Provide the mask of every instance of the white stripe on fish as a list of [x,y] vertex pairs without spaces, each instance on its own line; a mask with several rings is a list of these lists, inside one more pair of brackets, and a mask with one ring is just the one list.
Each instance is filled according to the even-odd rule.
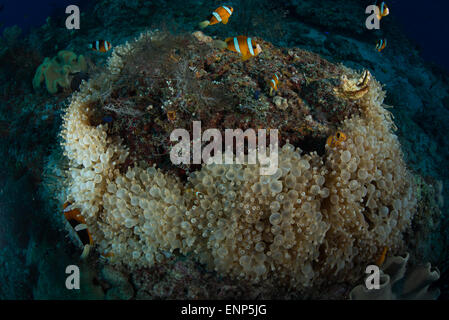
[[238,53],[241,53],[240,47],[239,46],[237,37],[234,37],[234,44],[235,48]]
[[227,7],[225,6],[221,6],[231,15],[232,15],[232,11]]
[[222,22],[222,19],[218,13],[214,11],[213,13],[212,13],[219,22]]
[[251,55],[253,56],[255,55],[254,52],[252,45],[251,39],[249,36],[247,39],[247,44]]
[[76,232],[81,231],[87,229],[87,225],[85,224],[79,224],[77,225],[76,225],[74,229],[76,230],[74,231],[78,231]]

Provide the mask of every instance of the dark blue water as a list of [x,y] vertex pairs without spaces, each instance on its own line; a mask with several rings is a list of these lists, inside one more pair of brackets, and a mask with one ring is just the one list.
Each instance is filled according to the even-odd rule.
[[[449,22],[446,15],[449,11],[449,1],[441,0],[434,0],[425,2],[414,0],[391,0],[386,2],[390,8],[391,16],[395,18],[399,23],[408,37],[414,41],[420,49],[423,57],[427,60],[435,63],[443,67],[449,72],[449,41],[447,41],[449,33]],[[83,10],[88,8],[95,1],[81,0],[52,0],[46,1],[40,0],[36,1],[28,0],[17,1],[13,0],[2,0],[0,4],[3,5],[3,9],[0,13],[0,32],[5,27],[14,25],[18,25],[25,31],[32,27],[36,27],[44,24],[48,16],[53,15],[59,16],[64,15],[66,6],[73,4],[77,5]],[[348,2],[344,0],[334,1],[336,6],[341,2]],[[374,1],[365,1],[369,5]]]
[[394,1],[387,1],[392,15],[396,18],[409,38],[416,42],[420,49],[423,57],[427,60],[438,64],[449,71],[449,41],[447,40],[449,36],[449,21],[447,17],[449,10],[449,1],[441,0],[421,1],[392,0]]
[[20,26],[25,31],[32,27],[37,27],[43,25],[48,17],[52,15],[61,15],[65,14],[65,8],[69,5],[77,5],[81,8],[87,8],[89,1],[85,0],[77,1],[64,0],[42,1],[41,0],[35,1],[28,0],[22,1],[6,0],[4,1],[0,1],[0,6],[2,5],[3,9],[0,13],[0,22],[2,25],[1,30],[5,27],[16,25]]

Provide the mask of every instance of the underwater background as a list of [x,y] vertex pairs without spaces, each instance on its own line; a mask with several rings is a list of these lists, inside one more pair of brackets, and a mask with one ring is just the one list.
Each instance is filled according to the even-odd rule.
[[[0,262],[0,299],[89,299],[104,298],[104,293],[120,279],[130,277],[116,274],[114,270],[98,270],[98,266],[87,261],[81,267],[85,283],[91,283],[77,292],[65,289],[65,267],[79,261],[79,249],[69,238],[62,222],[56,218],[62,215],[55,197],[64,175],[60,148],[62,116],[70,101],[72,92],[78,90],[79,84],[53,94],[44,89],[33,89],[33,76],[45,57],[54,57],[62,49],[85,55],[98,69],[103,68],[109,55],[90,51],[87,44],[105,38],[115,46],[130,41],[144,31],[157,29],[176,34],[192,33],[198,29],[197,25],[217,7],[226,4],[234,8],[235,12],[227,28],[207,28],[205,34],[222,39],[232,35],[245,34],[261,38],[277,47],[298,48],[316,53],[332,63],[340,63],[355,70],[368,69],[383,85],[387,92],[385,104],[390,105],[407,168],[422,177],[431,190],[424,191],[431,208],[438,208],[440,217],[438,224],[429,228],[422,256],[442,273],[436,285],[441,291],[439,299],[449,299],[449,212],[449,139],[449,77],[448,42],[444,40],[449,31],[449,24],[443,15],[449,10],[447,1],[434,1],[424,4],[417,1],[388,1],[390,16],[383,18],[381,30],[366,30],[365,25],[365,8],[373,1],[345,0],[303,0],[268,1],[236,0],[227,2],[194,0],[146,1],[134,0],[60,1],[0,1]],[[144,298],[187,298],[182,290],[174,293],[170,282],[182,276],[160,268],[152,276],[169,278]],[[81,30],[67,30],[65,8],[71,4],[79,5],[81,12]],[[108,298],[128,299],[135,296],[131,286],[121,284],[120,293],[109,291]],[[379,54],[373,49],[379,38],[388,38],[388,47]],[[197,271],[189,277],[206,279],[213,278],[207,271]],[[342,298],[338,294],[330,295],[315,298]],[[199,287],[204,286],[202,281],[191,281]],[[188,273],[188,266],[179,274]]]

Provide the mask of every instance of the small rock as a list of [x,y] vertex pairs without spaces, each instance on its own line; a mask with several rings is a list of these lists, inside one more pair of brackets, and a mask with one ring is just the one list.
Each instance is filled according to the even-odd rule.
[[206,35],[201,31],[197,31],[192,34],[198,41],[206,43],[209,43],[213,41],[212,37]]
[[286,110],[288,107],[288,100],[279,96],[275,96],[273,99],[274,104],[279,108],[282,110]]

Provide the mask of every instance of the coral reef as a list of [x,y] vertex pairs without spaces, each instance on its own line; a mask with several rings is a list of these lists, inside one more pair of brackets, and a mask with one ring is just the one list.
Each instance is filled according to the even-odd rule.
[[[375,78],[362,82],[367,89],[363,95],[339,97],[334,89],[349,87],[339,82],[341,76],[357,84],[367,73],[359,74],[342,66],[335,66],[307,52],[297,49],[282,51],[263,41],[264,57],[252,60],[244,66],[228,53],[218,51],[209,44],[200,42],[187,36],[170,40],[170,36],[159,33],[144,33],[133,43],[116,47],[109,62],[108,70],[90,81],[74,96],[65,114],[62,132],[64,151],[69,160],[69,198],[82,212],[101,253],[112,253],[111,264],[125,265],[134,270],[163,262],[172,254],[192,254],[195,259],[221,274],[254,282],[269,278],[298,289],[327,284],[333,281],[356,281],[362,273],[362,267],[377,256],[385,245],[394,253],[402,250],[405,245],[402,235],[409,228],[416,209],[412,179],[402,159],[400,145],[392,131],[394,127],[390,113],[381,105],[385,95]],[[131,90],[137,97],[142,90],[153,99],[153,108],[146,109],[146,101],[134,100],[128,91],[126,107],[142,112],[140,127],[153,122],[166,123],[159,131],[168,134],[173,127],[167,119],[154,117],[166,110],[189,110],[192,117],[175,125],[186,128],[191,119],[204,120],[206,128],[221,124],[217,121],[210,123],[209,113],[225,108],[237,113],[253,89],[262,91],[257,101],[249,101],[255,110],[250,118],[234,118],[231,122],[224,120],[223,125],[242,129],[254,126],[258,117],[265,119],[267,126],[280,128],[282,150],[279,154],[279,168],[273,176],[258,176],[259,165],[205,165],[201,168],[187,168],[183,176],[159,162],[161,168],[156,169],[154,160],[145,156],[145,149],[128,144],[129,126],[124,116],[111,125],[98,123],[97,119],[105,112],[102,106],[110,99],[120,100],[120,88],[129,88],[128,81],[141,84]],[[199,109],[190,110],[185,106],[192,91],[179,82],[172,88],[172,72],[176,73],[185,54],[191,62],[186,77],[191,73],[213,78],[222,91],[235,93],[226,105],[202,103]],[[255,82],[252,69],[270,76],[274,66],[290,76],[278,93],[288,101],[289,114],[278,108],[267,94],[266,80]],[[168,43],[178,44],[182,40],[185,46],[163,49],[159,57],[168,67],[158,71],[145,65],[148,60],[141,57],[148,45],[159,48]],[[340,147],[322,150],[327,134],[338,128],[349,137]],[[141,82],[150,78],[146,72],[161,72],[157,84]],[[288,122],[309,128],[301,133],[288,131]],[[319,118],[327,109],[332,120]],[[198,67],[213,58],[206,70]],[[129,72],[141,69],[141,74]]]
[[368,290],[364,284],[355,287],[350,293],[350,299],[355,300],[434,300],[438,298],[440,290],[436,288],[429,288],[433,283],[439,279],[440,273],[438,269],[432,270],[430,264],[416,266],[409,269],[407,265],[409,258],[408,252],[405,257],[397,256],[390,257],[382,268],[380,279],[380,289]]
[[45,81],[45,85],[49,93],[54,94],[58,92],[59,87],[65,89],[71,88],[71,80],[74,75],[81,72],[85,72],[87,69],[87,64],[83,55],[77,56],[74,52],[63,50],[58,52],[57,56],[56,56],[51,59],[47,57],[37,69],[33,81],[33,87],[36,89],[40,87],[41,83]]
[[[305,50],[289,61],[300,72],[296,74],[285,73],[280,83],[281,90],[275,98],[266,97],[266,83],[285,61],[268,68],[253,61],[244,66],[218,53],[219,60],[213,59],[216,52],[205,46],[211,57],[198,74],[206,72],[203,83],[216,81],[227,86],[216,86],[227,101],[236,95],[235,103],[225,109],[222,101],[215,104],[219,111],[227,110],[234,115],[223,119],[211,113],[201,115],[190,106],[184,111],[179,107],[185,96],[174,102],[175,120],[169,120],[172,109],[163,110],[160,106],[169,96],[170,91],[163,76],[155,86],[165,88],[164,93],[153,91],[151,97],[142,90],[133,93],[122,86],[123,96],[118,95],[119,84],[114,83],[115,95],[92,99],[101,102],[89,105],[98,115],[88,115],[90,127],[107,122],[107,137],[113,140],[120,138],[130,153],[125,162],[115,167],[124,175],[128,167],[142,160],[150,166],[155,163],[167,174],[176,174],[184,185],[191,172],[200,168],[171,168],[166,159],[167,133],[174,127],[180,127],[194,116],[216,128],[226,119],[226,127],[237,127],[242,119],[248,119],[248,126],[255,126],[255,118],[261,114],[271,116],[262,110],[278,112],[274,117],[273,126],[293,118],[300,119],[283,127],[282,144],[287,141],[307,154],[316,150],[319,157],[326,158],[325,138],[340,127],[345,117],[360,116],[357,100],[350,102],[347,97],[335,95],[333,87],[342,88],[338,62],[357,70],[366,69],[389,90],[384,103],[396,106],[390,110],[395,117],[396,132],[408,166],[424,178],[415,175],[417,207],[410,229],[403,234],[412,260],[430,261],[442,271],[439,283],[443,297],[448,298],[448,219],[439,224],[442,213],[447,212],[449,178],[447,168],[449,141],[446,137],[448,118],[449,77],[436,67],[428,64],[420,57],[419,48],[404,37],[392,19],[385,19],[385,27],[378,31],[368,31],[363,27],[365,5],[359,1],[340,2],[315,0],[278,2],[234,0],[235,13],[226,28],[206,28],[208,35],[198,34],[204,42],[239,34],[256,35],[280,47],[298,47]],[[72,88],[56,95],[48,95],[46,90],[33,90],[32,80],[36,70],[45,57],[52,57],[61,49],[77,52],[94,61],[100,68],[109,56],[87,51],[87,43],[102,38],[111,40],[114,46],[128,41],[144,30],[157,28],[193,32],[200,20],[207,17],[215,6],[222,5],[221,1],[149,1],[99,0],[92,4],[92,10],[83,10],[83,30],[67,32],[64,22],[65,16],[50,16],[44,25],[21,34],[18,27],[6,28],[0,40],[0,153],[7,170],[1,176],[9,182],[0,192],[1,231],[0,276],[0,298],[80,298],[62,291],[54,291],[63,276],[54,277],[51,265],[61,267],[76,260],[79,254],[64,233],[60,208],[73,190],[64,188],[73,180],[68,178],[66,160],[51,148],[59,143],[56,138],[65,104],[64,99],[86,78],[81,74],[77,75]],[[176,249],[169,259],[163,251],[164,262],[133,270],[130,276],[138,298],[268,298],[290,297],[289,292],[273,290],[268,281],[251,286],[204,271],[193,254],[180,258]],[[316,293],[315,298],[342,298],[354,284],[337,282]],[[372,49],[377,37],[388,37],[390,47],[380,55]],[[24,230],[49,235],[51,240],[21,235]],[[25,263],[27,252],[34,250],[34,258]],[[361,75],[348,76],[349,81],[356,84]],[[34,249],[41,243],[47,243],[52,249]],[[178,70],[175,74],[185,74],[190,80],[196,76]],[[281,107],[293,115],[282,118]],[[175,80],[170,87],[181,93]],[[162,52],[166,59],[173,45]],[[256,124],[265,126],[266,119],[262,117]],[[193,106],[198,103],[198,96],[192,95]],[[272,54],[288,54],[288,48]],[[441,210],[442,197],[446,199],[445,208]],[[216,93],[206,93],[206,97],[217,97]],[[143,98],[140,102],[135,99],[140,93]],[[298,113],[297,104],[305,105]],[[148,55],[154,57],[157,48]],[[189,95],[197,89],[187,89]],[[37,187],[42,187],[39,193],[34,192]],[[95,85],[104,92],[102,85]],[[16,195],[17,186],[21,196]]]

